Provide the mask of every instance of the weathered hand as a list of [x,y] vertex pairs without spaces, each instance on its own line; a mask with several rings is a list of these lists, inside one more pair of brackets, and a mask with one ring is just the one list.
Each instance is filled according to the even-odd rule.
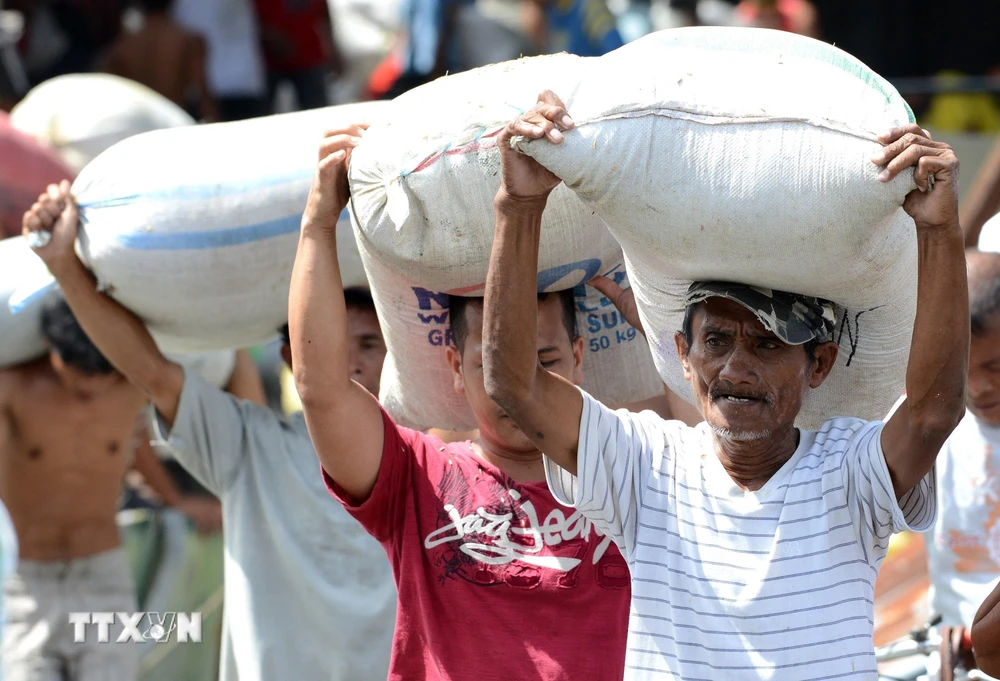
[[528,156],[513,149],[510,143],[515,136],[522,136],[531,139],[547,138],[552,144],[560,144],[564,141],[563,131],[574,128],[574,123],[568,114],[562,101],[552,91],[545,91],[539,95],[536,105],[527,112],[509,123],[501,133],[498,141],[501,153],[502,175],[500,194],[520,201],[545,200],[550,192],[561,182],[559,178]]
[[958,225],[958,192],[959,162],[952,148],[945,143],[933,141],[927,131],[914,124],[894,129],[878,139],[886,146],[871,159],[877,165],[885,167],[878,178],[886,183],[909,167],[915,168],[914,179],[918,187],[906,197],[903,207],[914,220],[918,229],[934,229]]
[[367,124],[356,124],[343,129],[328,131],[320,145],[318,166],[307,201],[303,217],[303,224],[309,224],[334,231],[340,215],[350,199],[347,171],[351,152],[361,141],[361,137],[367,128]]
[[24,214],[22,224],[22,233],[34,250],[46,264],[51,272],[55,275],[66,265],[76,261],[75,245],[77,234],[79,217],[76,202],[70,191],[70,182],[64,181],[59,185],[49,185],[45,193],[41,194],[35,204]]
[[599,275],[587,283],[599,291],[610,300],[625,320],[641,334],[646,336],[640,319],[635,301],[633,289],[623,289],[611,279]]

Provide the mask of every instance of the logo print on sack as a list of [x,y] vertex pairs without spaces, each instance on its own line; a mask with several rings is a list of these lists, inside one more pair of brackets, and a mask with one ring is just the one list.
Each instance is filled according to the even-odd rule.
[[[588,290],[585,284],[599,274],[602,263],[599,259],[587,259],[554,267],[538,273],[538,288],[540,292],[550,289],[574,273],[582,273],[582,281],[572,289],[576,303],[579,324],[584,324],[585,328],[578,330],[587,336],[589,352],[596,352],[634,341],[638,333],[620,314],[608,298],[601,296],[595,306],[588,304]],[[450,294],[413,286],[412,290],[416,298],[417,306],[416,318],[420,324],[430,327],[427,336],[428,344],[437,347],[447,347],[453,344],[449,320]],[[620,286],[626,283],[626,272],[619,266],[604,275]],[[466,295],[483,292],[485,284],[455,290],[455,295]]]

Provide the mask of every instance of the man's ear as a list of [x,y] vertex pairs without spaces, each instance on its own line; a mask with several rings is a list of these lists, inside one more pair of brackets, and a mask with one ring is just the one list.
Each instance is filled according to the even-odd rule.
[[446,349],[446,356],[448,364],[452,372],[453,380],[453,388],[456,394],[461,395],[465,394],[464,376],[463,371],[462,356],[460,351],[455,346],[451,345]]
[[582,385],[583,379],[583,370],[582,366],[585,349],[585,345],[583,337],[579,336],[574,339],[572,344],[574,359],[573,382],[576,385]]
[[814,389],[820,387],[825,381],[831,372],[839,354],[839,346],[833,341],[820,344],[814,349],[815,359],[812,363],[809,381],[809,387]]
[[690,348],[683,333],[679,332],[675,332],[674,337],[677,354],[684,372],[684,379],[691,382],[691,376],[690,365],[688,356]]
[[280,349],[280,355],[282,359],[291,371],[293,369],[291,348],[289,344],[283,343]]

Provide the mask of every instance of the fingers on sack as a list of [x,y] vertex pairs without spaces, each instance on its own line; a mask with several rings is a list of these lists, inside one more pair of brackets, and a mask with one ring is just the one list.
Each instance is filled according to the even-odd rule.
[[562,140],[561,130],[568,130],[573,128],[573,122],[564,108],[553,104],[539,104],[535,109],[537,113],[553,124],[553,130],[560,133],[558,136],[558,141]]
[[920,190],[925,192],[932,188],[929,181],[929,177],[932,172],[935,176],[935,181],[947,179],[953,179],[957,176],[958,168],[958,160],[953,153],[945,154],[924,155],[917,160],[914,175],[914,180]]
[[24,214],[22,221],[22,232],[25,237],[32,232],[40,231],[44,228],[35,208],[37,205],[36,203],[32,208]]
[[57,194],[56,197],[49,195],[45,195],[39,199],[38,203],[40,216],[47,219],[53,223],[63,211],[66,206],[65,200]]
[[[957,162],[951,149],[943,149],[915,143],[904,149],[890,160],[880,176],[883,181],[889,181],[903,171],[912,167],[919,171],[921,166],[933,165],[936,169],[926,172],[932,172],[944,170],[952,164],[947,158]],[[939,166],[931,160],[944,161]],[[918,177],[915,173],[915,179],[919,184]],[[926,179],[926,174],[922,177]]]
[[343,135],[352,136],[360,136],[368,129],[369,125],[368,123],[355,123],[344,127],[336,128],[327,128],[324,132],[324,139]]
[[341,131],[339,134],[324,138],[320,145],[319,154],[319,158],[321,161],[331,156],[339,153],[340,157],[346,156],[346,152],[360,144],[361,138],[357,135]]
[[344,149],[340,149],[321,158],[318,167],[321,174],[325,174],[335,168],[344,164],[348,156],[348,151]]
[[505,137],[510,138],[516,136],[522,136],[531,139],[539,139],[548,135],[555,127],[550,121],[534,111],[531,111],[519,117],[510,123],[505,130]]
[[920,126],[915,123],[905,125],[893,128],[879,136],[878,141],[884,144],[890,144],[898,140],[907,134],[924,135],[924,131]]
[[604,276],[598,276],[586,283],[598,291],[614,303],[617,298],[623,291],[614,281]]

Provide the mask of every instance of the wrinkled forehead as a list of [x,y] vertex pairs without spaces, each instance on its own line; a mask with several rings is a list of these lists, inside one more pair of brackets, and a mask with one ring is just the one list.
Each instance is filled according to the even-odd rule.
[[725,298],[711,297],[692,305],[692,331],[696,336],[704,333],[715,332],[735,333],[741,330],[744,334],[756,337],[770,338],[783,342],[780,338],[768,329],[753,312],[737,302]]

